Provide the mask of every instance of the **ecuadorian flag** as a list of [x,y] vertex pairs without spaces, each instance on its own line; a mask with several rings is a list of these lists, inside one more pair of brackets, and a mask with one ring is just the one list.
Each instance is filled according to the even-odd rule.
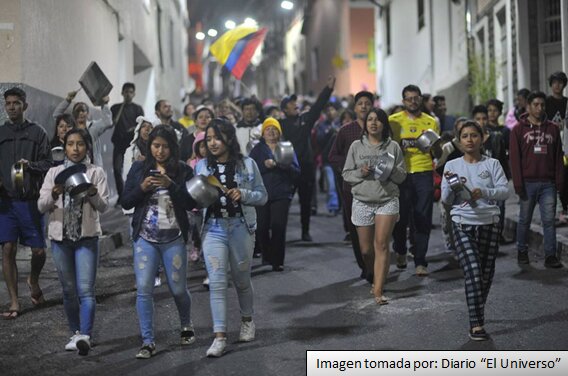
[[226,32],[216,41],[211,45],[210,50],[211,54],[222,64],[240,81],[250,61],[258,46],[263,42],[267,29],[263,28],[259,29],[256,27],[241,25],[233,29]]

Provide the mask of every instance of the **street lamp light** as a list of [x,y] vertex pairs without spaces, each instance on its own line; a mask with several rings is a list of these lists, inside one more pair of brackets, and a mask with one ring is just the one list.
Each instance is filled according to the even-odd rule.
[[236,23],[232,20],[227,20],[224,25],[225,25],[225,28],[231,30],[229,29],[234,29],[236,27]]
[[257,21],[252,18],[248,17],[244,20],[244,24],[247,26],[257,26]]
[[204,40],[205,38],[205,34],[202,32],[198,32],[195,34],[195,38],[198,40]]
[[218,33],[216,29],[211,29],[213,28],[209,29],[207,33],[210,37],[214,37],[217,36]]
[[292,10],[294,6],[294,3],[286,0],[281,2],[281,8],[285,9],[286,10]]

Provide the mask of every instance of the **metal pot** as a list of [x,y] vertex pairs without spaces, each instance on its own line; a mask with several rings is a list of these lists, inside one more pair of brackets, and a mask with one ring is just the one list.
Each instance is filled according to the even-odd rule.
[[52,160],[55,162],[60,162],[64,160],[65,156],[64,148],[62,146],[58,146],[51,149]]
[[378,159],[377,165],[375,165],[374,172],[375,179],[378,179],[379,181],[386,182],[392,173],[395,163],[395,158],[392,154],[388,153],[383,153],[385,154],[380,155]]
[[282,141],[278,143],[278,144],[274,152],[275,161],[280,164],[286,166],[291,165],[294,159],[294,149],[292,143],[288,141]]
[[447,176],[445,176],[451,189],[456,193],[463,191],[465,191],[467,196],[469,196],[469,200],[465,200],[474,208],[477,207],[477,202],[471,200],[472,195],[472,191],[465,185],[465,179],[460,177],[456,174],[452,174]]
[[207,178],[202,175],[197,175],[193,177],[193,178],[186,182],[186,188],[191,197],[197,202],[200,207],[204,208],[208,207],[212,204],[217,200],[219,196],[219,192],[217,188],[207,182]]
[[441,141],[441,139],[439,135],[430,128],[422,133],[417,139],[417,146],[423,153],[428,153],[432,147],[433,147]]
[[65,191],[74,199],[82,199],[87,195],[89,190],[93,185],[90,181],[85,172],[76,172],[68,177],[65,182]]
[[19,162],[17,162],[12,166],[11,173],[11,179],[13,188],[19,193],[23,195],[24,193],[25,195],[24,182],[24,164]]

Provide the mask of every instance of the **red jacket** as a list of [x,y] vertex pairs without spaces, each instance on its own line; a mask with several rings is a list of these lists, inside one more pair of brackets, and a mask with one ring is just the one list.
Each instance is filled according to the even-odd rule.
[[[524,195],[525,191],[524,182],[537,182],[550,181],[554,182],[558,191],[561,192],[563,187],[563,154],[559,129],[557,125],[547,120],[539,126],[532,125],[528,120],[528,116],[524,115],[511,131],[509,155],[512,175],[515,191],[519,195]],[[535,145],[541,145],[541,153],[535,153]],[[546,153],[544,153],[543,147],[546,147]]]

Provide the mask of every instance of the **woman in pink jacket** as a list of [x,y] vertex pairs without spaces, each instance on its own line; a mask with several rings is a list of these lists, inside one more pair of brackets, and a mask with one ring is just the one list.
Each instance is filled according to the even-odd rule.
[[[102,234],[99,216],[108,206],[108,189],[106,175],[102,168],[92,164],[88,156],[92,149],[92,139],[85,129],[73,128],[64,137],[65,158],[63,164],[51,168],[47,173],[40,192],[38,207],[41,213],[49,212],[48,237],[51,241],[53,258],[63,290],[64,309],[72,335],[71,339],[64,349],[72,352],[78,350],[80,355],[88,355],[96,305],[94,288],[99,255],[98,238]],[[66,191],[61,179],[65,174],[58,176],[64,170],[80,164],[85,173],[92,185],[84,197],[72,196]]]

